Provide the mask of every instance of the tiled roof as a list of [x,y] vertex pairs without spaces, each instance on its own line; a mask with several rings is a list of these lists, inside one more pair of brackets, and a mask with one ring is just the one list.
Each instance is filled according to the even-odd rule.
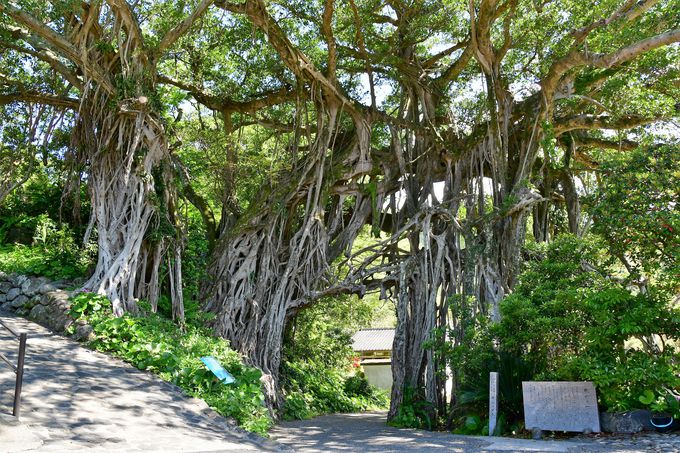
[[358,351],[377,351],[392,350],[392,347],[394,339],[395,329],[391,328],[376,328],[374,329],[364,329],[359,331],[352,337],[353,343],[353,350]]

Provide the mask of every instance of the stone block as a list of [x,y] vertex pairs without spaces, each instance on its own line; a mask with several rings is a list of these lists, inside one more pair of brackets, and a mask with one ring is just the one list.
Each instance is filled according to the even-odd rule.
[[51,282],[42,285],[38,288],[37,293],[42,294],[44,294],[58,290],[60,288]]
[[22,290],[25,295],[29,297],[32,297],[40,293],[40,289],[45,285],[49,285],[50,280],[44,277],[38,277],[36,278],[30,279],[22,285]]
[[535,382],[522,382],[524,405],[525,423],[526,429],[531,430],[536,429],[541,430],[583,432],[600,432],[599,414],[597,408],[596,392],[592,382]]
[[25,284],[28,279],[29,281],[29,277],[24,275],[13,274],[13,275],[10,280],[14,285],[16,287],[21,287]]
[[610,413],[604,412],[600,413],[600,419],[601,427],[604,432],[619,433],[637,433],[646,430],[654,430],[654,426],[649,422],[652,415],[651,411],[641,410],[619,413]]
[[70,296],[69,292],[61,290],[57,290],[55,291],[47,292],[42,296],[41,301],[41,305],[51,305],[63,307],[70,306],[70,304],[68,300]]
[[47,308],[43,305],[37,305],[29,312],[29,318],[42,325],[46,324],[49,317]]
[[34,306],[29,313],[29,318],[57,332],[62,332],[74,322],[68,313],[70,305],[68,301],[70,294],[65,291],[58,290],[44,294],[40,299],[40,304]]
[[24,308],[26,308],[30,309],[39,304],[40,302],[40,297],[39,295],[35,295],[37,296],[30,297],[28,301],[24,304]]
[[28,297],[22,294],[21,294],[11,301],[11,306],[15,309],[22,307],[29,301]]
[[21,289],[17,287],[14,287],[7,292],[6,296],[6,300],[8,301],[12,301],[20,295],[21,295]]
[[93,329],[90,325],[84,324],[79,324],[76,328],[73,338],[78,341],[91,341],[94,337],[94,333]]
[[26,278],[21,284],[21,289],[22,293],[24,293],[30,288],[32,283],[32,279],[30,277],[26,277]]

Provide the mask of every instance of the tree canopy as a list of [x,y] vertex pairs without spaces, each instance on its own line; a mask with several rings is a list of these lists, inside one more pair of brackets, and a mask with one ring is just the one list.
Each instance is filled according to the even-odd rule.
[[[182,319],[187,286],[215,317],[212,328],[265,373],[268,405],[281,406],[279,375],[285,327],[305,307],[327,296],[375,292],[395,303],[397,316],[391,417],[396,415],[407,387],[421,388],[436,412],[446,413],[446,393],[439,356],[426,346],[433,330],[457,323],[455,313],[472,299],[472,310],[497,323],[502,318],[500,303],[517,285],[528,241],[545,242],[565,232],[583,236],[592,228],[611,242],[612,254],[639,279],[654,279],[655,263],[664,262],[665,281],[677,281],[678,187],[654,166],[672,167],[677,178],[680,54],[680,3],[670,0],[545,0],[242,0],[139,0],[5,0],[0,5],[0,100],[3,116],[0,200],[28,177],[38,156],[64,164],[68,199],[87,186],[90,210],[85,236],[98,242],[98,262],[83,288],[109,296],[115,314],[136,310],[137,299],[148,299],[155,310],[162,292],[171,298],[173,316]],[[183,282],[189,230],[197,217],[207,245],[202,281]],[[375,239],[365,247],[353,247],[356,237],[368,228]]]

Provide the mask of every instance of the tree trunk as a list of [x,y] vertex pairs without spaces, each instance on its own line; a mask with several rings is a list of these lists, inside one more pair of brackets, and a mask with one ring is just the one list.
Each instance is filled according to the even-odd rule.
[[[249,362],[261,369],[264,374],[265,394],[268,406],[275,412],[281,408],[282,404],[278,380],[283,337],[286,325],[299,309],[313,300],[312,293],[327,282],[330,236],[326,225],[325,210],[328,200],[328,188],[337,181],[329,179],[329,164],[326,151],[332,149],[340,108],[332,103],[317,102],[317,134],[310,148],[309,157],[305,165],[275,184],[276,188],[260,203],[254,203],[255,208],[249,212],[218,241],[209,270],[211,278],[204,291],[207,301],[206,308],[217,315],[214,325],[216,333],[228,339],[233,347],[248,358]],[[368,136],[357,132],[353,148],[368,146]]]
[[560,172],[560,180],[562,187],[562,192],[565,200],[569,226],[569,232],[575,235],[579,235],[579,223],[581,212],[578,194],[571,171],[567,167]]
[[[146,279],[140,272],[146,264],[141,262],[140,255],[148,230],[162,221],[159,216],[158,207],[152,200],[157,199],[152,172],[168,154],[161,127],[145,111],[132,115],[118,115],[101,104],[109,99],[94,99],[84,99],[82,108],[87,114],[80,113],[76,127],[81,137],[85,137],[88,148],[96,151],[91,154],[88,178],[93,218],[96,223],[99,252],[96,269],[83,288],[108,296],[112,303],[114,314],[119,315],[126,311],[136,309],[135,300],[141,295],[136,291],[138,279]],[[161,265],[154,259],[152,266]]]

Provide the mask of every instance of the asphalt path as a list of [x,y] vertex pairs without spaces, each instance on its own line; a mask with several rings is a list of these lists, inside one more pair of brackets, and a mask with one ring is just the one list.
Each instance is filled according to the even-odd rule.
[[[14,385],[14,372],[0,364],[0,453],[37,452],[141,452],[280,451],[279,446],[253,434],[246,433],[208,407],[204,401],[189,397],[179,388],[149,373],[138,370],[128,364],[104,354],[87,349],[73,340],[54,334],[47,329],[27,320],[0,311],[0,319],[16,331],[28,333],[28,337],[20,419],[16,420],[11,414]],[[18,343],[5,329],[0,329],[0,349],[15,360]]]
[[421,430],[394,428],[386,425],[386,412],[370,412],[355,414],[335,414],[302,421],[283,422],[272,431],[272,439],[291,447],[298,453],[334,452],[461,452],[459,453],[510,451],[537,452],[567,452],[574,447],[582,447],[581,443],[570,441],[537,441],[521,439],[495,438],[455,435],[444,432],[433,432]]

